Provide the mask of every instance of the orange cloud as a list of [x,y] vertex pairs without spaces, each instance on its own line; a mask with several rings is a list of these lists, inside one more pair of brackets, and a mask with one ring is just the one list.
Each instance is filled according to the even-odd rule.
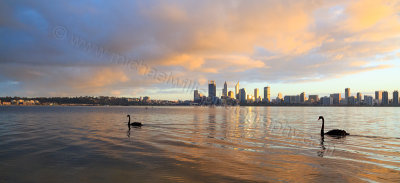
[[79,81],[75,81],[74,87],[82,89],[96,89],[109,86],[110,85],[112,85],[129,81],[129,79],[127,75],[122,71],[117,69],[106,68],[102,68],[94,71],[94,73],[90,73],[90,75],[84,75],[83,77],[79,78]]
[[[355,32],[367,29],[385,21],[385,19],[392,19],[397,13],[399,9],[398,2],[390,0],[360,0],[358,1],[354,1],[347,7],[346,12],[350,18],[347,19],[346,26],[350,30]],[[384,23],[390,23],[389,21]]]

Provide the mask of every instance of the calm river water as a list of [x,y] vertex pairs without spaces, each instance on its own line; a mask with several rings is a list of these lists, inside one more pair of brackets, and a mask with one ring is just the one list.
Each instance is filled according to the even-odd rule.
[[[22,107],[0,107],[0,182],[162,182],[365,182],[400,182],[400,108],[346,107],[169,107],[48,107],[41,106]],[[322,114],[325,118],[325,131],[336,128],[344,129],[352,135],[339,139],[326,136],[323,140],[320,135],[321,121],[316,120]],[[144,123],[144,127],[127,129],[127,114],[132,115],[132,120]]]

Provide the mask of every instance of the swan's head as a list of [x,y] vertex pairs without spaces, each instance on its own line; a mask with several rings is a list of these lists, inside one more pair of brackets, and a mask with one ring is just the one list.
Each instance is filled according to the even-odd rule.
[[324,119],[323,116],[319,116],[319,119],[318,120]]
[[127,115],[127,117],[130,117],[130,115]]

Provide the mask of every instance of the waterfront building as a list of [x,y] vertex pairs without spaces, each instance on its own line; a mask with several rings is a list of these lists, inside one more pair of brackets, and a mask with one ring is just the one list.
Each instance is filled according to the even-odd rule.
[[319,96],[317,95],[309,95],[309,99],[310,103],[313,103],[314,104],[319,102]]
[[388,92],[387,91],[383,91],[382,94],[382,104],[384,105],[388,105],[389,103]]
[[350,90],[350,88],[345,88],[345,104],[349,104]]
[[303,91],[300,95],[300,103],[305,103],[306,99],[305,91],[304,93]]
[[145,96],[144,98],[143,96],[143,102],[150,102],[150,97],[149,96]]
[[374,105],[373,97],[372,96],[364,95],[364,104],[367,105],[371,106]]
[[356,103],[356,97],[352,96],[350,96],[349,98],[348,96],[347,105],[355,105]]
[[393,93],[393,102],[391,102],[395,105],[399,105],[399,95],[397,94],[399,94],[397,90],[396,89]]
[[284,101],[283,100],[282,93],[278,93],[277,97],[276,98],[275,103],[280,104]]
[[254,101],[254,97],[252,95],[248,94],[247,95],[247,102],[249,103],[253,103]]
[[4,102],[3,100],[2,105],[11,105],[13,103],[9,102]]
[[246,103],[246,92],[245,88],[243,88],[239,90],[239,101],[242,103]]
[[375,99],[377,100],[377,104],[380,105],[382,102],[382,91],[375,91]]
[[270,86],[266,86],[268,87],[264,87],[264,101],[268,102],[267,103],[271,102],[270,93]]
[[298,95],[293,95],[291,96],[285,96],[284,99],[284,103],[287,104],[298,104],[300,100],[300,96]]
[[[294,95],[294,102],[295,104],[299,104],[300,102],[300,95],[296,95],[295,97]],[[292,99],[291,101],[293,101]]]
[[339,93],[334,93],[336,94],[332,94],[329,96],[333,98],[333,102],[331,104],[335,105],[339,105],[341,101],[341,94]]
[[239,91],[240,93],[239,86],[239,80],[235,86],[235,95],[236,99],[240,100],[239,99]]
[[257,101],[257,100],[259,97],[259,90],[260,89],[256,88],[254,90],[254,97],[256,101]]
[[333,104],[333,97],[331,96],[327,97],[329,96],[324,96],[326,97],[323,97],[319,100],[321,100],[321,104],[325,106],[328,106]]
[[286,104],[290,104],[290,96],[284,96],[284,103]]
[[283,98],[282,93],[278,93],[277,99],[282,100]]
[[357,94],[357,104],[360,105],[362,104],[362,95],[359,91]]
[[213,98],[216,97],[216,84],[214,80],[212,80],[208,82],[208,87],[209,85],[208,90],[208,96],[209,98]]
[[198,90],[194,90],[194,100],[193,101],[195,102],[200,100],[200,94]]
[[234,98],[234,95],[232,91],[229,91],[228,93],[228,97],[232,99]]
[[227,84],[225,80],[223,91],[222,89],[222,95],[223,97],[227,97],[228,96],[227,92],[228,92],[227,88]]

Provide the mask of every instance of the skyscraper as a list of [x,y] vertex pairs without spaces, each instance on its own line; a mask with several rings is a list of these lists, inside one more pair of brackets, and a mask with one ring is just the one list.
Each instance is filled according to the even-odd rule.
[[350,88],[345,88],[345,103],[348,104],[349,104],[350,90]]
[[378,104],[380,105],[382,102],[382,91],[375,91],[375,99],[376,99]]
[[396,89],[393,93],[393,103],[394,105],[398,105],[399,103],[399,95],[397,94],[399,94],[397,90]]
[[357,102],[360,106],[362,102],[362,95],[359,91],[357,94]]
[[240,100],[239,99],[239,80],[235,86],[235,95],[236,99]]
[[384,105],[388,105],[389,103],[388,92],[387,91],[383,91],[382,94],[382,104]]
[[300,95],[300,103],[304,103],[305,101],[306,95],[305,97],[305,92],[302,92]]
[[256,101],[257,101],[257,100],[259,97],[259,90],[260,89],[256,88],[254,90],[254,97]]
[[228,93],[227,86],[227,84],[225,80],[223,91],[222,89],[222,95],[223,97],[227,97]]
[[239,94],[239,101],[242,103],[246,103],[246,95],[247,97],[245,88],[241,88],[243,89],[240,89]]
[[264,87],[264,100],[269,103],[271,101],[270,96],[270,86],[266,86],[268,87]]
[[195,101],[199,100],[200,96],[198,90],[194,90],[194,101]]
[[214,80],[212,80],[208,82],[209,87],[208,88],[208,93],[210,94],[207,96],[211,98],[216,97],[216,84]]

